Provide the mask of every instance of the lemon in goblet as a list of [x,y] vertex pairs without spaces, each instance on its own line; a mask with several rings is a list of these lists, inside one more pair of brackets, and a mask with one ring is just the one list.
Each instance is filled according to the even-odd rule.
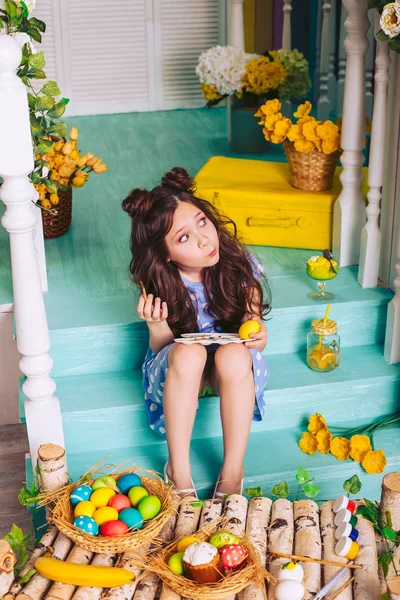
[[324,251],[323,256],[312,256],[307,262],[307,275],[318,282],[318,291],[310,292],[307,296],[311,299],[316,301],[329,302],[334,298],[334,294],[325,290],[326,283],[325,282],[334,278],[337,276],[339,268],[338,263],[332,257],[329,251]]

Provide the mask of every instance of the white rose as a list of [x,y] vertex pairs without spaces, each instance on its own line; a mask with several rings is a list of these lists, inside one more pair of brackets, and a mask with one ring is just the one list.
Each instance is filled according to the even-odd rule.
[[38,52],[37,51],[30,38],[28,34],[23,32],[20,32],[12,34],[11,35],[15,40],[21,48],[26,44],[29,44],[32,54],[36,54]]
[[400,2],[391,2],[385,6],[380,19],[380,25],[384,33],[391,38],[397,37],[400,33]]

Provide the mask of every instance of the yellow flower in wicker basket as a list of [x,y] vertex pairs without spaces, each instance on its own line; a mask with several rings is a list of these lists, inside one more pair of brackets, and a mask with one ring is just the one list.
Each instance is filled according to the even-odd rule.
[[316,437],[312,434],[307,432],[303,432],[301,440],[299,442],[299,446],[302,452],[308,454],[314,454],[317,450],[318,445]]
[[350,456],[354,461],[358,462],[362,462],[367,453],[372,450],[370,439],[367,435],[353,435],[350,441],[351,447]]
[[332,439],[330,450],[331,454],[339,460],[345,460],[349,458],[350,452],[350,441],[344,437],[339,436]]
[[317,128],[317,132],[320,138],[324,140],[330,140],[334,139],[338,136],[339,130],[338,126],[331,121],[332,120],[328,120],[320,124],[319,124]]
[[267,116],[265,122],[265,126],[268,130],[273,131],[274,131],[276,124],[283,119],[283,117],[282,113],[278,113],[276,114],[272,114]]
[[298,106],[297,110],[294,114],[294,118],[300,119],[310,113],[312,108],[312,104],[308,101],[305,102],[305,103]]
[[279,136],[280,136],[284,137],[283,138],[282,142],[287,136],[288,132],[290,129],[292,125],[291,121],[287,118],[283,118],[277,122],[274,129],[274,133]]
[[368,474],[379,474],[383,472],[385,468],[387,462],[383,450],[374,451],[370,450],[365,456],[361,464]]
[[309,418],[309,422],[308,429],[312,434],[316,434],[319,431],[327,429],[327,426],[325,418],[319,413],[315,413],[315,414],[310,416]]
[[305,115],[305,116],[299,119],[297,123],[301,128],[305,123],[310,122],[314,122],[316,119],[314,117],[307,115]]
[[261,108],[263,112],[267,115],[274,114],[279,112],[282,106],[280,101],[277,99],[271,99],[273,100],[268,100]]
[[286,138],[286,136],[284,135],[279,135],[274,132],[271,132],[269,137],[271,142],[275,144],[278,144],[283,142]]
[[303,139],[304,139],[303,136],[302,131],[299,125],[295,124],[296,125],[292,125],[289,131],[287,136],[290,141],[293,142]]
[[304,139],[300,139],[300,140],[294,142],[294,146],[296,150],[300,152],[307,153],[312,152],[315,148],[315,146],[313,142]]
[[327,140],[322,140],[322,151],[326,154],[330,154],[335,152],[339,149],[340,145],[340,137],[339,135],[334,138]]
[[323,454],[327,454],[329,452],[332,439],[332,435],[330,431],[328,429],[324,429],[319,431],[318,431],[316,435],[317,443],[317,447],[319,451]]
[[303,135],[306,139],[307,140],[314,142],[314,143],[320,139],[316,131],[319,124],[319,122],[315,120],[314,120],[304,123],[301,128]]

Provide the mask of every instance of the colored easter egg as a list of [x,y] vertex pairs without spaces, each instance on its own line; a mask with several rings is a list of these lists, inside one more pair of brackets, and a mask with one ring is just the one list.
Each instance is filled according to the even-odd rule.
[[209,543],[219,549],[223,548],[225,546],[235,544],[239,544],[239,540],[236,535],[227,531],[219,531],[211,536]]
[[232,570],[237,568],[241,566],[246,559],[247,553],[244,547],[239,544],[232,544],[223,547],[219,552],[221,557],[221,565],[224,569],[228,570]]
[[99,526],[103,525],[105,522],[109,521],[118,520],[118,511],[114,508],[107,506],[96,509],[93,515],[93,518]]
[[79,486],[73,490],[70,496],[70,501],[73,506],[75,506],[80,502],[89,500],[92,494],[92,490],[89,486],[85,485],[81,485]]
[[126,494],[130,489],[131,488],[135,486],[141,486],[141,480],[139,476],[135,474],[127,474],[125,475],[124,475],[118,479],[117,485],[122,494]]
[[129,528],[141,529],[143,526],[143,518],[141,514],[138,509],[132,508],[128,508],[121,511],[118,518],[125,523],[126,523]]
[[125,495],[123,494],[117,494],[117,495],[111,498],[108,504],[108,506],[114,508],[119,512],[125,509],[130,508],[131,508],[131,502],[129,498]]
[[132,506],[137,507],[141,499],[149,495],[147,491],[144,487],[140,486],[133,486],[128,492],[129,499],[132,505]]
[[95,505],[89,501],[82,501],[77,504],[74,509],[74,517],[86,516],[92,518],[94,513],[96,509]]
[[129,530],[128,526],[124,522],[120,520],[113,520],[105,523],[101,526],[100,531],[102,536],[107,537],[111,537],[118,536],[126,534]]
[[170,557],[168,561],[168,565],[172,572],[177,575],[183,575],[184,571],[184,567],[183,560],[184,552],[179,552],[174,554]]
[[150,495],[143,498],[140,501],[138,505],[138,509],[142,516],[144,520],[148,520],[153,518],[160,512],[161,508],[161,502],[158,496]]
[[297,581],[301,583],[304,577],[304,571],[302,566],[298,563],[291,561],[283,565],[280,575],[279,573],[279,581],[288,580],[293,580]]
[[108,487],[112,488],[116,485],[116,481],[113,477],[109,476],[105,476],[95,479],[91,487],[94,492],[98,489]]
[[98,524],[92,518],[85,516],[79,516],[73,521],[73,525],[78,528],[82,530],[90,535],[97,536],[99,529]]
[[178,553],[184,553],[185,551],[189,545],[195,542],[199,542],[202,541],[198,538],[194,536],[188,536],[183,538],[179,541],[179,542],[177,546]]
[[107,506],[111,498],[116,495],[115,491],[108,487],[104,487],[106,488],[101,488],[93,492],[91,496],[90,501],[94,504],[96,508],[99,508]]
[[285,580],[279,582],[275,589],[275,594],[276,600],[300,600],[304,597],[305,589],[303,584],[295,580]]

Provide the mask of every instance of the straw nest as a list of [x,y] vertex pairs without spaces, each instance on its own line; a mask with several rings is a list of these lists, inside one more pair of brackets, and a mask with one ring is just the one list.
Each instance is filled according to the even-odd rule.
[[[177,500],[172,488],[166,484],[156,472],[143,469],[134,465],[121,471],[121,466],[110,469],[113,465],[104,465],[101,469],[98,463],[80,478],[78,482],[63,487],[55,491],[42,495],[38,501],[41,506],[47,505],[50,509],[47,521],[54,523],[58,529],[76,544],[84,549],[97,553],[122,553],[128,551],[133,552],[149,543],[158,544],[155,538],[177,509]],[[112,537],[93,536],[73,526],[74,510],[69,499],[73,490],[80,485],[87,485],[91,486],[95,478],[104,475],[110,475],[118,481],[120,477],[129,473],[134,473],[140,476],[143,487],[152,495],[158,496],[162,504],[160,512],[152,519],[146,522],[141,530],[132,530],[125,535]]]
[[[175,575],[168,566],[168,560],[177,550],[178,543],[183,537],[177,538],[171,543],[155,553],[148,554],[141,566],[147,570],[154,573],[170,588],[182,597],[194,600],[223,600],[229,597],[233,597],[252,583],[260,586],[264,598],[266,599],[265,586],[265,579],[269,581],[274,579],[262,564],[258,553],[246,535],[240,538],[240,544],[247,550],[247,558],[243,567],[237,571],[228,574],[217,583],[200,583],[189,579],[184,576]],[[202,541],[208,541],[212,534],[224,529],[225,516],[192,534]]]

